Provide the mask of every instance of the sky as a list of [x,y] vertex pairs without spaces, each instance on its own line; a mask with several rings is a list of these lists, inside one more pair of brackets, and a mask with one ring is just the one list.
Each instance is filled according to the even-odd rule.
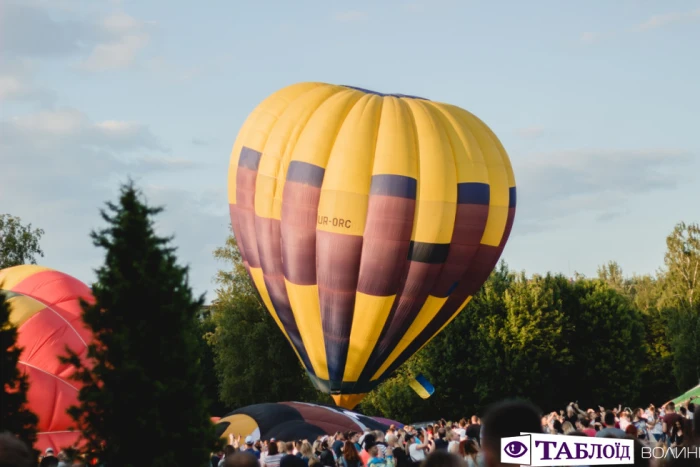
[[1,0],[0,5],[0,209],[45,230],[41,263],[90,283],[105,254],[93,246],[88,233],[103,226],[98,211],[117,197],[120,184],[132,177],[150,202],[166,209],[156,220],[160,235],[173,235],[181,263],[190,266],[190,285],[209,302],[214,298],[213,276],[221,266],[211,254],[229,235],[227,173],[231,149],[241,124],[258,103],[278,89],[303,80],[353,85],[382,92],[411,94],[457,105],[474,113],[494,130],[510,155],[518,188],[518,206],[514,228],[503,257],[511,268],[532,273],[558,272],[591,276],[607,261],[617,261],[627,275],[653,273],[663,266],[665,239],[678,221],[699,222],[700,172],[700,1],[591,0],[586,2],[433,0],[204,2],[156,1]]

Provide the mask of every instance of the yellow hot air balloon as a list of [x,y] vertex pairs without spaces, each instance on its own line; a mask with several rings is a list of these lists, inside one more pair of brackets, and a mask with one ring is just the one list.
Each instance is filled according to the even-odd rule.
[[268,97],[248,116],[233,146],[228,177],[229,202],[232,225],[245,265],[267,308],[295,350],[317,388],[331,394],[338,405],[350,409],[416,351],[429,342],[460,312],[487,278],[500,257],[513,225],[516,201],[515,181],[508,155],[494,133],[479,119],[460,107],[412,96],[383,94],[354,87],[308,82],[287,86]]

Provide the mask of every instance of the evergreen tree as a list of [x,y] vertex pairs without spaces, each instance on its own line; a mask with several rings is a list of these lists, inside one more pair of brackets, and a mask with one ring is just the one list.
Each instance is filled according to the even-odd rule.
[[86,440],[85,451],[94,453],[109,466],[205,466],[216,439],[208,408],[201,366],[196,320],[204,298],[195,298],[188,284],[188,269],[178,265],[171,239],[156,236],[152,219],[163,209],[148,207],[132,184],[122,187],[118,204],[107,203],[108,209],[101,213],[108,227],[92,234],[95,245],[106,250],[105,262],[97,271],[97,280],[93,287],[94,305],[83,304],[83,320],[93,333],[95,341],[88,347],[88,358],[93,368],[83,367],[75,354],[66,358],[78,368],[76,378],[85,384],[79,395],[80,405],[69,410]]
[[0,358],[0,384],[3,388],[0,398],[0,433],[7,431],[17,436],[31,448],[37,439],[37,427],[38,419],[36,415],[27,408],[27,392],[29,385],[27,376],[21,373],[17,365],[22,349],[16,345],[17,337],[17,328],[10,322],[10,305],[6,298],[6,293],[2,292],[0,283],[0,349],[1,353]]

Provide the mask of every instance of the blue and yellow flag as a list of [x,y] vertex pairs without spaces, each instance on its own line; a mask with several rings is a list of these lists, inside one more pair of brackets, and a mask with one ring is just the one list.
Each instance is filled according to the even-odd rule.
[[431,383],[421,374],[419,374],[409,383],[411,387],[421,398],[426,399],[430,397],[434,393],[435,389]]

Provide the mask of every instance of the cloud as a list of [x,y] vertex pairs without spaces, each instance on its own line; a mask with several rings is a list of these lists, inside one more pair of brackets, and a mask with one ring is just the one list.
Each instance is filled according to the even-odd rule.
[[72,145],[95,150],[117,150],[126,151],[140,149],[159,151],[166,150],[146,126],[132,122],[113,121],[91,122],[86,115],[73,108],[61,108],[53,110],[43,110],[35,113],[13,117],[0,123],[0,143],[16,145],[20,148],[53,145],[59,148]]
[[603,39],[611,37],[620,32],[625,33],[642,33],[676,24],[687,23],[700,20],[700,8],[691,11],[681,12],[673,12],[662,14],[652,16],[646,20],[625,30],[614,32],[603,33],[597,32],[585,32],[581,34],[580,41],[585,44],[591,44],[601,42]]
[[667,149],[649,150],[596,150],[592,149],[540,154],[514,161],[518,196],[519,213],[515,228],[518,233],[531,233],[560,226],[568,219],[588,214],[596,216],[601,220],[610,220],[624,212],[630,201],[653,192],[672,190],[688,179],[678,175],[692,164],[694,154],[684,151]]
[[209,146],[209,142],[206,140],[198,138],[196,138],[196,137],[192,139],[191,143],[196,146],[199,146],[204,147]]
[[197,185],[199,165],[187,159],[171,156],[146,125],[118,120],[94,121],[76,109],[64,108],[18,116],[0,122],[0,153],[12,156],[3,159],[3,182],[0,186],[1,211],[14,214],[46,231],[42,246],[46,254],[41,262],[47,266],[58,268],[87,282],[94,280],[93,270],[101,264],[103,252],[93,247],[88,233],[103,225],[99,212],[107,202],[116,200],[118,187],[130,177],[143,189],[149,202],[168,208],[158,218],[160,233],[169,236],[175,233],[175,245],[181,246],[181,264],[192,264],[192,284],[199,293],[209,288],[216,266],[210,252],[226,239],[228,225],[225,187],[214,191],[203,182]]
[[362,11],[354,10],[351,10],[342,12],[334,14],[334,20],[341,22],[354,22],[361,21],[367,18],[367,13]]
[[37,1],[26,3],[7,1],[0,16],[0,38],[4,59],[71,57],[76,56],[84,57],[82,68],[91,71],[102,71],[126,68],[133,64],[138,54],[150,41],[150,24],[132,17],[122,12],[111,14],[98,21],[89,21],[79,17],[69,9],[60,16],[79,19],[55,19],[53,15],[54,11],[47,5],[39,5]]
[[592,32],[588,31],[590,32],[585,32],[581,34],[580,41],[586,44],[591,44],[597,42],[601,39],[603,35],[600,33],[596,32]]
[[633,28],[634,31],[641,32],[647,31],[664,27],[674,24],[700,20],[700,8],[686,12],[674,12],[663,14],[653,16]]
[[0,19],[0,44],[2,44],[2,53],[7,58],[29,57],[36,58],[67,56],[81,52],[81,40],[90,40],[94,35],[89,25],[83,22],[66,20],[60,21],[53,19],[47,10],[26,4],[10,2],[3,3]]
[[83,62],[82,67],[89,71],[97,72],[127,68],[134,63],[137,54],[151,41],[145,23],[123,13],[116,13],[105,18],[101,24],[102,30],[111,36],[107,41],[96,44],[87,59]]
[[543,136],[545,131],[543,127],[539,126],[535,126],[531,127],[528,127],[517,130],[518,135],[522,138],[528,139],[532,139],[539,138]]
[[413,1],[415,2],[406,3],[404,6],[405,9],[411,12],[417,13],[425,10],[425,5],[422,3],[418,1]]
[[55,101],[55,97],[54,93],[38,86],[34,83],[30,74],[21,72],[13,72],[6,70],[0,64],[0,102],[5,101],[35,101],[47,106]]

